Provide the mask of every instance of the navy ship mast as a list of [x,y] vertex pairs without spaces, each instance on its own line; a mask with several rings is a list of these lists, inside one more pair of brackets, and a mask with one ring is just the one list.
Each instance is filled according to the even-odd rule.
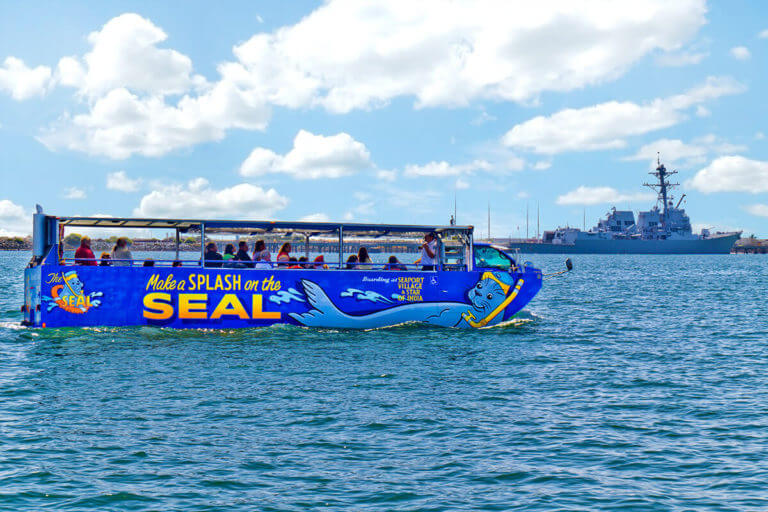
[[661,219],[662,227],[667,231],[668,209],[671,198],[668,201],[668,190],[677,186],[679,186],[679,183],[670,183],[666,178],[672,175],[677,174],[677,170],[668,171],[664,165],[660,163],[660,157],[657,152],[657,169],[648,173],[657,177],[659,183],[644,183],[644,186],[646,186],[658,193],[658,200],[662,201],[663,209]]

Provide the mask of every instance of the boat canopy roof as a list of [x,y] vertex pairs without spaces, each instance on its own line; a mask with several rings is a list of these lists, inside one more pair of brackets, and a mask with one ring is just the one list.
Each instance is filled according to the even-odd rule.
[[71,227],[132,228],[177,229],[181,232],[196,231],[204,229],[206,233],[218,233],[265,234],[269,233],[282,234],[301,234],[306,236],[325,235],[337,233],[341,230],[346,235],[378,237],[392,235],[420,235],[431,232],[439,234],[472,234],[473,226],[402,225],[396,224],[375,224],[320,222],[260,221],[238,220],[167,219],[153,218],[82,217],[57,217],[60,225]]

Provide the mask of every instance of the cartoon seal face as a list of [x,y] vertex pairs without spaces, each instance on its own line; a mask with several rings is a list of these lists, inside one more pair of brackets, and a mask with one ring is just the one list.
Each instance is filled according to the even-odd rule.
[[64,276],[64,280],[66,285],[63,291],[62,295],[82,295],[84,286],[82,282],[77,275],[76,271],[69,271]]
[[483,316],[489,314],[498,306],[504,302],[511,285],[511,280],[507,274],[486,272],[473,288],[468,291],[468,297],[476,313],[476,316]]

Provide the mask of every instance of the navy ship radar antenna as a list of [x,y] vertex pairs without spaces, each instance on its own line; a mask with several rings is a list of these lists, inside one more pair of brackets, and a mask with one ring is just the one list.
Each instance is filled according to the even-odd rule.
[[662,201],[663,208],[661,220],[663,226],[666,231],[667,226],[669,201],[667,193],[669,189],[679,186],[679,183],[670,183],[666,178],[672,175],[677,174],[677,170],[668,171],[664,165],[660,163],[660,157],[657,152],[657,169],[648,173],[655,176],[658,178],[658,183],[644,183],[644,186],[646,186],[658,193],[658,200]]

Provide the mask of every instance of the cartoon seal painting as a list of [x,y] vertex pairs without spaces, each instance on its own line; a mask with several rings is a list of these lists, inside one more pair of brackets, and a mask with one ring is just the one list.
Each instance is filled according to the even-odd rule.
[[524,283],[521,278],[515,284],[507,273],[485,272],[477,283],[466,293],[469,303],[457,302],[433,302],[413,303],[394,307],[366,315],[352,315],[342,312],[316,283],[305,279],[301,283],[308,302],[313,308],[304,313],[290,313],[291,318],[306,326],[317,326],[347,328],[374,328],[409,322],[424,322],[429,324],[450,327],[472,327],[476,328],[496,325],[504,319],[504,311],[514,300]]
[[102,296],[103,292],[93,292],[87,295],[84,294],[84,284],[80,279],[76,271],[72,270],[61,275],[64,284],[54,286],[50,289],[52,297],[44,297],[43,300],[49,302],[48,307],[48,311],[58,307],[68,312],[78,314],[82,314],[92,307],[97,307],[101,304],[101,300],[92,300],[96,297]]

